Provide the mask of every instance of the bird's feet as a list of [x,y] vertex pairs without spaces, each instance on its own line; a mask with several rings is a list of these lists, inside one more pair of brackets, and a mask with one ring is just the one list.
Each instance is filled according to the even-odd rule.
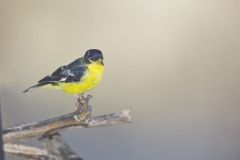
[[79,122],[85,122],[89,120],[92,110],[92,108],[89,104],[89,102],[92,97],[91,95],[87,95],[87,97],[83,97],[85,96],[83,94],[79,94],[77,98],[77,100],[76,104],[77,108],[76,113],[77,113],[74,117],[75,120]]
[[75,111],[80,113],[84,111],[91,111],[92,109],[93,108],[89,105],[90,99],[94,96],[89,95],[88,94],[86,98],[83,94],[79,94],[77,98],[76,104],[77,108],[77,111]]

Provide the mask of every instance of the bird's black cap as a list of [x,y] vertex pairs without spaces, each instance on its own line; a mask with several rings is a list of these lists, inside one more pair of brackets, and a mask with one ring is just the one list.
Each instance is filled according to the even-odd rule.
[[86,63],[90,63],[90,61],[97,61],[99,59],[103,59],[103,55],[101,51],[97,49],[90,49],[88,50],[87,50],[84,56],[84,59]]

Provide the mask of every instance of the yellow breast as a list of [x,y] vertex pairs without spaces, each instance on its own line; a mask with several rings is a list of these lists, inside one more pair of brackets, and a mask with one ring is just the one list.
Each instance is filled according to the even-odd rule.
[[61,84],[61,88],[66,92],[72,94],[77,94],[85,92],[97,86],[100,82],[102,78],[104,70],[104,66],[100,64],[94,63],[88,65],[88,68],[85,75],[82,78],[80,82],[74,83],[67,83]]

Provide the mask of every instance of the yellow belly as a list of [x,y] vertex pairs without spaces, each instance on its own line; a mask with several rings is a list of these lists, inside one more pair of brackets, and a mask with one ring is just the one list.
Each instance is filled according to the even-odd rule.
[[65,90],[63,91],[72,94],[76,94],[83,93],[90,90],[91,89],[97,86],[100,82],[102,78],[104,70],[104,66],[100,64],[95,64],[95,63],[93,64],[89,64],[88,66],[88,70],[87,70],[85,75],[82,78],[80,82],[70,83],[61,83],[59,84],[59,88]]

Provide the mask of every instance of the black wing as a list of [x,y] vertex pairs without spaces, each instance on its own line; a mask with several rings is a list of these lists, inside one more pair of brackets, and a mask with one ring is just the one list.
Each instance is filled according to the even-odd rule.
[[59,67],[59,68],[50,75],[47,76],[40,80],[38,83],[51,82],[79,82],[83,76],[87,68],[87,67],[84,62],[82,58],[81,58],[74,61],[68,65]]

